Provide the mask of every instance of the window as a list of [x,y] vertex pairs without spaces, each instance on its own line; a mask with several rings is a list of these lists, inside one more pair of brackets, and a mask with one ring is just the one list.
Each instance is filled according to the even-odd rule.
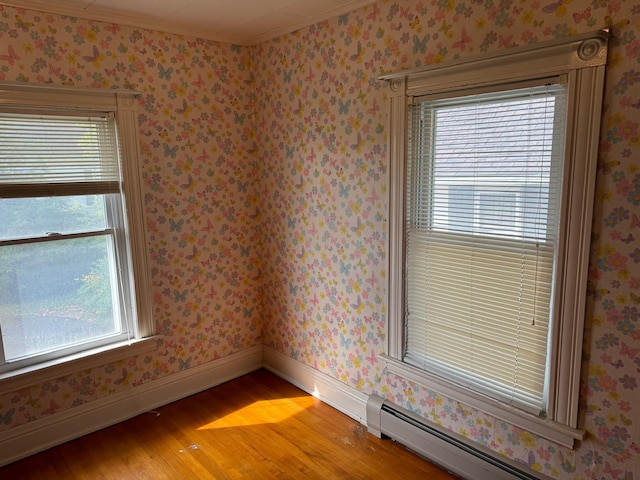
[[551,285],[557,250],[560,183],[556,181],[562,169],[566,85],[544,86],[534,88],[518,89],[500,93],[469,95],[451,101],[418,99],[409,108],[408,146],[406,190],[410,201],[406,207],[405,306],[406,341],[404,360],[492,395],[502,401],[539,414],[545,406],[545,379],[548,329],[552,297]]
[[593,189],[607,39],[605,32],[498,53],[493,56],[386,76],[391,86],[391,170],[389,322],[389,354],[384,357],[390,371],[569,447],[582,434],[577,429],[577,404]]
[[[140,207],[133,185],[125,191],[123,151],[134,157],[124,159],[135,169],[136,163],[133,141],[135,134],[132,111],[118,110],[117,94],[62,91],[52,92],[8,83],[0,96],[12,94],[10,101],[0,107],[0,269],[4,273],[0,279],[0,372],[9,372],[111,345],[128,344],[151,333],[148,317],[150,312],[144,303],[146,287],[145,261],[131,243],[143,239],[139,222],[141,215],[131,209]],[[71,107],[64,99],[65,94],[73,98]],[[134,219],[127,218],[127,206]],[[22,95],[29,88],[36,91]]]

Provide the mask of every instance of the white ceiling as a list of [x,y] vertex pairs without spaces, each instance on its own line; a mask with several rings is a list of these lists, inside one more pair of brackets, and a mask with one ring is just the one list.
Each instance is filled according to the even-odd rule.
[[151,29],[243,45],[251,45],[285,34],[326,19],[335,17],[372,3],[377,0],[2,0],[0,3],[34,10]]

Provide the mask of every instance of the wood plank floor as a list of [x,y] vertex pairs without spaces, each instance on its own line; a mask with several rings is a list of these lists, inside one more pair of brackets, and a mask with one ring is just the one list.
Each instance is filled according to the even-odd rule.
[[390,440],[381,440],[369,434],[364,426],[265,370],[260,370],[204,392],[174,403],[4,467],[0,469],[0,479],[65,479],[147,479],[151,480],[174,479],[412,479],[449,480],[456,478]]

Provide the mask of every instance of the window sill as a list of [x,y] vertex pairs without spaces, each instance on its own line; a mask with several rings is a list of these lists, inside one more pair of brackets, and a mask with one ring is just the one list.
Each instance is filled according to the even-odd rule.
[[0,374],[0,390],[7,392],[13,391],[50,380],[103,365],[112,362],[155,351],[157,336],[121,342],[81,352],[47,362]]
[[387,355],[381,355],[380,357],[388,373],[399,376],[438,393],[446,397],[477,409],[498,419],[551,441],[571,449],[574,449],[574,440],[582,440],[585,432],[544,418],[537,417],[488,397],[472,392],[465,388],[400,361]]

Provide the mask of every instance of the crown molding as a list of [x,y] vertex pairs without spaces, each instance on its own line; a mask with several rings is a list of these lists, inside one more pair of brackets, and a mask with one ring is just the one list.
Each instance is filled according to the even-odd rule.
[[252,46],[293,32],[317,23],[349,13],[376,2],[378,0],[354,0],[337,7],[329,9],[317,15],[305,17],[300,15],[300,20],[269,31],[252,35],[234,35],[212,29],[206,29],[190,26],[172,24],[170,18],[152,19],[133,14],[129,15],[111,12],[95,7],[90,10],[76,5],[60,5],[44,0],[26,0],[12,1],[0,1],[1,5],[59,15],[81,18],[85,20],[109,23],[164,32],[167,33],[244,46]]

